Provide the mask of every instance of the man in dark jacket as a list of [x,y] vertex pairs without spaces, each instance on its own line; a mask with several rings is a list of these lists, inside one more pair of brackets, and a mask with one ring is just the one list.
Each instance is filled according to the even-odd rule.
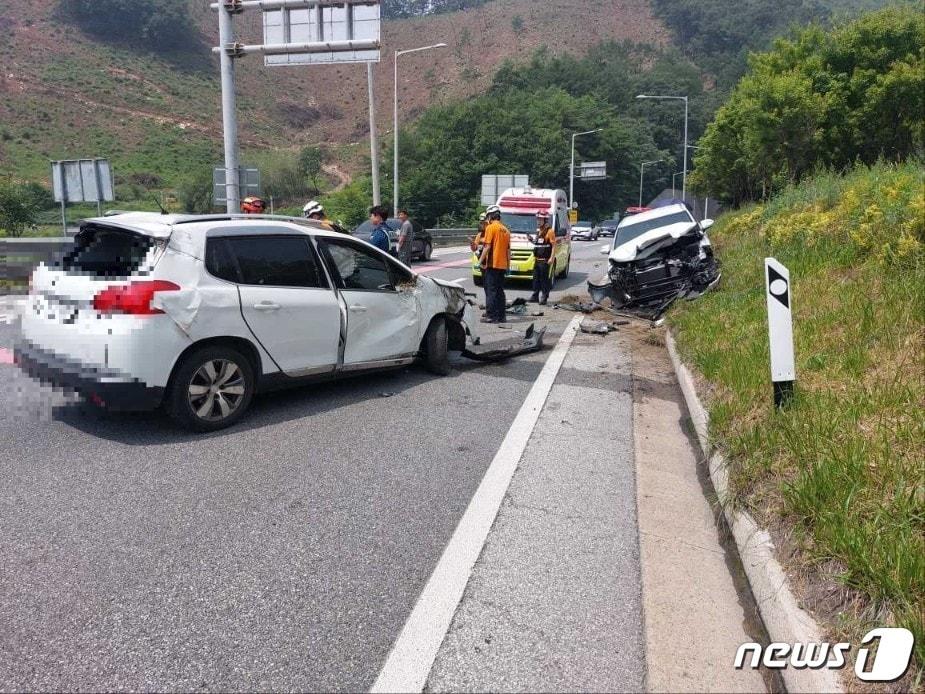
[[370,209],[370,219],[374,227],[373,231],[370,238],[370,243],[386,253],[389,253],[391,249],[391,230],[385,222],[388,216],[388,211],[382,206],[376,206]]

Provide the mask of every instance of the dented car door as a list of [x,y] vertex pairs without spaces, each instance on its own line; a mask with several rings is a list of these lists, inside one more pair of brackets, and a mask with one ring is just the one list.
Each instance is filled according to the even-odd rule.
[[414,276],[380,253],[353,240],[326,237],[318,239],[319,249],[332,272],[341,294],[346,315],[346,341],[342,365],[348,368],[399,358],[412,358],[418,351],[424,328],[414,291]]

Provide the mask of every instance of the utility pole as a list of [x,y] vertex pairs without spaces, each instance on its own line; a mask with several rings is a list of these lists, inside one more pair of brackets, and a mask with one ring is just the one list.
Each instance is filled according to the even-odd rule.
[[381,197],[378,140],[376,117],[373,63],[367,62],[369,101],[370,133],[371,161],[373,194],[373,205],[377,206],[381,204]]
[[223,119],[226,199],[226,208],[229,215],[240,211],[240,192],[238,150],[238,140],[235,87],[235,39],[233,21],[233,15],[243,11],[239,0],[223,0],[218,10]]

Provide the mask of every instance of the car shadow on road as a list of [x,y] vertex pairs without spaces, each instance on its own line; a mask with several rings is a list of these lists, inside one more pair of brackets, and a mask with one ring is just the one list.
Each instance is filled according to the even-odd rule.
[[250,409],[241,422],[228,429],[210,433],[194,433],[180,427],[161,410],[137,413],[113,413],[104,411],[84,401],[75,401],[53,407],[53,419],[92,436],[132,446],[161,445],[207,440],[216,437],[259,431],[273,426],[304,419],[308,425],[313,416],[347,408],[361,401],[381,399],[384,403],[409,391],[436,381],[444,383],[448,393],[453,392],[452,381],[478,371],[488,378],[512,378],[526,382],[534,382],[545,361],[548,348],[527,358],[514,359],[498,364],[477,363],[458,357],[453,357],[453,369],[450,375],[443,377],[434,376],[418,365],[380,372],[363,374],[261,394],[255,397]]

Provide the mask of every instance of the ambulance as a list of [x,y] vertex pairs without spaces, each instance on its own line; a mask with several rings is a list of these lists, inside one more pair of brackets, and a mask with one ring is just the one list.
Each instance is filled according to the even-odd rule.
[[[537,233],[537,212],[544,211],[550,214],[549,222],[555,231],[557,238],[556,252],[553,261],[553,280],[568,277],[571,255],[570,227],[567,196],[563,190],[525,188],[509,188],[500,195],[497,204],[501,209],[501,222],[511,231],[511,265],[509,277],[513,279],[532,280],[535,262],[532,243],[529,237]],[[472,255],[473,280],[476,285],[482,286],[482,274],[477,255]]]

